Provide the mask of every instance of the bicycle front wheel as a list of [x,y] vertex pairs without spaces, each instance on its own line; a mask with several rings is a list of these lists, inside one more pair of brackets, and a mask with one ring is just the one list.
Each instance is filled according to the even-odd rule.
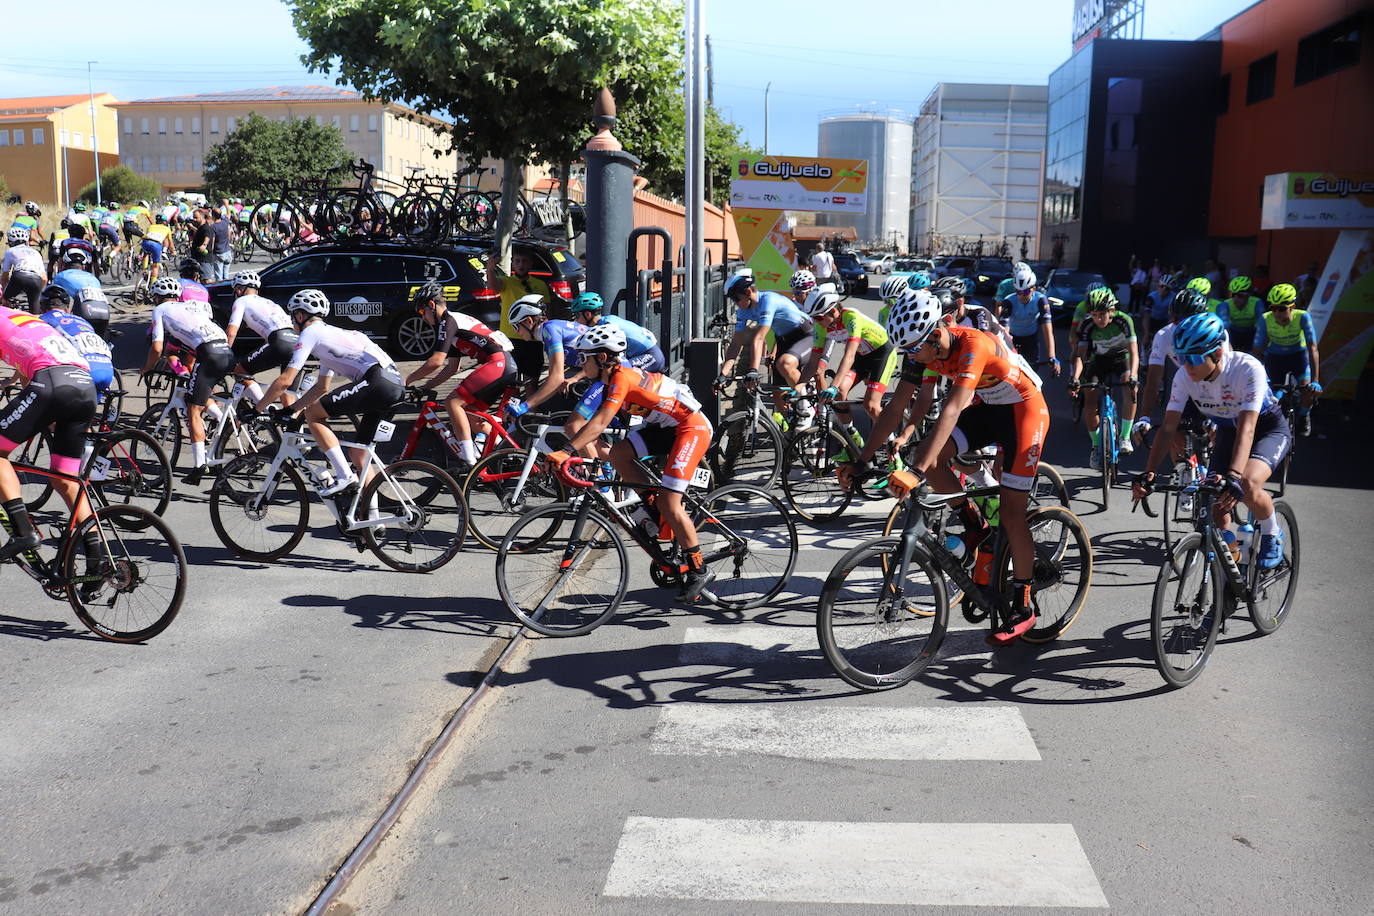
[[[149,639],[165,630],[178,613],[185,593],[187,565],[183,550],[165,521],[138,505],[100,507],[71,533],[62,556],[61,568],[67,583],[67,598],[81,622],[100,637],[116,642],[133,643]],[[86,540],[93,533],[98,543],[93,553],[87,553]]]
[[777,596],[787,584],[795,567],[798,551],[798,533],[781,500],[756,487],[734,484],[714,490],[692,507],[691,516],[697,531],[703,562],[717,574],[709,589],[714,604],[733,610],[743,610],[761,606]]
[[[1055,640],[1071,626],[1084,606],[1091,585],[1093,565],[1092,548],[1083,525],[1074,514],[1060,507],[1045,507],[1027,515],[1027,525],[1031,533],[1035,554],[1033,563],[1031,603],[1036,615],[1036,625],[1020,637],[1026,642],[1043,643]],[[995,581],[1003,583],[1003,594],[1010,594],[1014,565],[1009,541],[1004,539],[995,561]]]
[[1283,558],[1277,567],[1269,569],[1256,568],[1250,572],[1252,599],[1249,603],[1250,616],[1257,630],[1264,635],[1272,633],[1282,625],[1292,607],[1297,588],[1300,557],[1300,540],[1295,513],[1286,502],[1275,500],[1274,509],[1283,537]]
[[209,458],[218,464],[226,463],[242,455],[256,453],[276,446],[276,441],[270,429],[253,424],[240,422],[236,417],[226,414],[219,429],[210,441]]
[[851,686],[867,690],[882,690],[902,686],[917,676],[934,660],[947,630],[949,607],[941,574],[922,548],[917,547],[900,582],[897,576],[901,548],[899,537],[875,539],[852,549],[840,558],[830,573],[820,595],[817,618],[818,639],[823,654],[837,675]]
[[373,512],[390,519],[385,525],[370,525],[362,530],[370,550],[389,567],[404,572],[430,572],[447,564],[462,549],[468,526],[467,508],[457,483],[440,468],[423,461],[407,460],[387,466],[385,474],[376,474],[364,489],[359,504],[359,512]]
[[[477,463],[463,483],[463,494],[467,502],[469,515],[469,530],[482,545],[492,550],[498,549],[513,523],[530,510],[566,499],[565,488],[544,460],[538,458],[522,486],[519,481],[529,454],[525,449],[503,449],[492,452]],[[548,519],[549,532],[557,526],[557,519]]]
[[213,527],[225,547],[238,556],[255,560],[275,560],[289,553],[306,533],[309,508],[307,489],[298,471],[289,464],[282,464],[275,475],[269,475],[272,458],[264,455],[245,455],[226,465],[216,479],[210,493],[210,516]]
[[752,411],[740,411],[729,416],[723,422],[707,458],[716,481],[720,483],[738,483],[769,489],[775,484],[781,469],[783,452],[782,433],[771,419],[762,417],[755,418]]
[[563,637],[586,634],[612,617],[623,599],[628,586],[628,562],[624,544],[610,521],[596,512],[586,510],[577,537],[573,537],[580,511],[562,502],[528,512],[510,528],[496,555],[496,577],[499,594],[513,614],[526,626],[542,635]]
[[123,429],[101,435],[93,451],[87,471],[90,484],[107,504],[137,505],[159,516],[167,509],[173,490],[173,477],[170,461],[155,440],[145,432],[135,429]]
[[839,517],[852,501],[853,494],[840,485],[836,472],[840,463],[849,459],[850,443],[837,431],[827,430],[794,438],[787,447],[781,473],[784,492],[791,507],[804,519],[814,524],[829,522]]
[[148,434],[162,450],[173,468],[177,466],[182,449],[183,437],[183,414],[180,409],[174,408],[167,410],[165,420],[163,416],[165,404],[154,404],[143,413],[136,424],[136,428]]
[[1221,627],[1224,610],[1224,578],[1210,561],[1201,533],[1192,533],[1180,540],[1172,556],[1161,565],[1153,593],[1151,620],[1151,635],[1157,669],[1165,681],[1173,687],[1183,687],[1195,680],[1207,663]]

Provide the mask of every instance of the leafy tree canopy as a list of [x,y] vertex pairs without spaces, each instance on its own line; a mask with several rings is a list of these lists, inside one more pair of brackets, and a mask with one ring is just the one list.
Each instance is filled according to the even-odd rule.
[[[127,165],[118,165],[101,171],[100,190],[105,200],[114,201],[125,204],[141,199],[153,200],[161,196],[161,184],[155,180],[141,176]],[[96,183],[93,181],[82,188],[76,198],[89,203],[98,203]]]
[[331,125],[318,125],[309,119],[279,121],[267,119],[253,112],[219,143],[208,151],[205,158],[205,180],[210,197],[215,200],[223,196],[261,198],[278,191],[282,182],[299,184],[309,179],[323,178],[332,183],[339,183],[349,176],[348,164],[351,158],[340,131]]
[[[685,110],[681,93],[674,93],[661,104],[622,111],[621,122],[614,132],[626,148],[643,161],[640,172],[650,183],[648,190],[661,196],[680,199],[685,195]],[[739,125],[725,119],[715,107],[707,106],[705,127],[706,163],[711,200],[719,206],[727,200],[735,165],[742,155],[757,155],[760,151],[743,142]]]

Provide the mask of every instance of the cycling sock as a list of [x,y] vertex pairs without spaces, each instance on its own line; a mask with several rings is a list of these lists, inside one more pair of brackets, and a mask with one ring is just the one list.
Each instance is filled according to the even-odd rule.
[[473,441],[464,439],[458,442],[458,447],[460,458],[466,462],[472,464],[477,461],[477,454]]
[[206,464],[206,443],[201,441],[191,443],[192,468],[199,468]]
[[35,532],[27,507],[22,498],[17,498],[12,500],[5,501],[2,505],[7,516],[13,537],[18,538],[26,538],[34,534]]
[[1277,512],[1271,512],[1270,516],[1264,519],[1256,519],[1259,530],[1262,535],[1277,535],[1281,533],[1281,529],[1278,523]]
[[205,407],[205,413],[217,421],[223,420],[223,412],[216,401],[210,400]]
[[686,561],[680,568],[680,572],[685,573],[702,570],[704,567],[704,562],[699,545],[687,549],[684,553]]
[[325,454],[338,480],[345,480],[354,475],[341,446],[337,445],[326,450]]
[[1100,428],[1094,426],[1089,432],[1090,439],[1092,446],[1096,448],[1100,445]]
[[1012,605],[1014,610],[1030,610],[1032,581],[1028,580],[1012,579]]
[[246,386],[246,390],[249,396],[259,401],[264,395],[264,391],[259,383],[255,381],[249,381]]
[[88,569],[98,565],[103,553],[101,538],[97,530],[93,528],[83,535],[82,542]]

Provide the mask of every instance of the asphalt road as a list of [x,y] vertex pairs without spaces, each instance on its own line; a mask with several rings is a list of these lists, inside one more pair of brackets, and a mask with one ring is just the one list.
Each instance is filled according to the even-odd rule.
[[[1081,429],[1070,429],[1061,387],[1049,382],[1055,424],[1046,457],[1065,470],[1095,549],[1094,587],[1078,623],[1055,645],[988,650],[978,634],[953,635],[920,681],[883,695],[856,694],[830,674],[814,645],[814,596],[840,549],[869,536],[883,504],[831,531],[807,533],[798,575],[776,605],[740,616],[676,609],[635,561],[630,595],[617,618],[586,638],[527,641],[336,909],[382,913],[667,913],[878,912],[880,908],[1106,908],[1125,913],[1369,913],[1374,902],[1365,880],[1374,840],[1369,667],[1362,654],[1370,639],[1368,430],[1331,421],[1304,443],[1288,492],[1303,527],[1302,595],[1284,628],[1264,639],[1238,618],[1197,685],[1164,691],[1148,646],[1148,599],[1159,556],[1157,523],[1129,513],[1125,490],[1102,512]],[[425,577],[395,573],[340,543],[315,510],[315,530],[286,562],[238,562],[217,543],[201,495],[191,491],[167,512],[191,560],[189,600],[172,628],[143,647],[100,642],[10,566],[1,571],[0,670],[5,692],[0,742],[0,799],[8,829],[0,871],[0,913],[299,913],[371,825],[416,760],[511,636],[511,620],[495,595],[490,554],[471,548],[445,569]]]

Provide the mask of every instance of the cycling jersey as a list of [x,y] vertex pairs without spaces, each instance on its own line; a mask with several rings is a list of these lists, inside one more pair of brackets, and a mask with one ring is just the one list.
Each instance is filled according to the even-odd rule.
[[1169,305],[1173,297],[1174,293],[1162,294],[1156,290],[1146,296],[1149,306],[1148,310],[1152,320],[1168,322],[1169,317]]
[[227,338],[224,331],[210,319],[196,303],[171,301],[158,304],[153,311],[151,321],[152,341],[163,342],[168,333],[185,346],[194,350],[208,343],[225,342]]
[[53,284],[63,288],[70,296],[75,304],[89,300],[96,301],[108,301],[98,278],[84,269],[74,268],[60,271],[53,278]]
[[110,349],[85,319],[60,309],[52,309],[40,316],[42,321],[64,333],[71,339],[77,350],[86,361],[98,394],[103,394],[113,382],[115,376]]
[[359,380],[373,367],[379,365],[392,372],[396,371],[395,363],[384,351],[359,331],[347,330],[316,319],[301,332],[288,367],[299,371],[313,354],[319,360],[324,377],[338,374],[353,381]]
[[1313,324],[1306,310],[1296,309],[1291,312],[1290,322],[1286,325],[1280,324],[1272,311],[1264,313],[1263,321],[1258,323],[1254,349],[1268,355],[1283,355],[1305,353],[1308,346],[1316,343],[1316,337]]
[[147,228],[145,232],[145,240],[156,243],[160,245],[164,245],[172,235],[172,228],[166,224],[156,223]]
[[1176,373],[1166,411],[1182,411],[1190,397],[1202,414],[1221,424],[1231,424],[1244,411],[1254,411],[1261,414],[1279,413],[1279,404],[1270,389],[1266,372],[1262,363],[1252,355],[1232,351],[1224,353],[1215,379],[1211,381],[1193,381],[1185,368],[1180,368]]
[[37,218],[24,214],[18,214],[14,220],[11,227],[17,226],[29,229],[31,231],[39,226]]
[[[1177,367],[1182,365],[1182,361],[1175,352],[1173,342],[1176,323],[1169,323],[1155,333],[1146,366],[1164,366],[1166,357]],[[1232,349],[1228,335],[1223,341],[1222,345],[1223,351],[1228,352]]]
[[495,355],[514,350],[511,342],[503,332],[491,330],[488,326],[469,315],[449,309],[446,314],[432,352],[437,353],[447,353],[452,356],[465,356],[483,362]]
[[1246,296],[1243,304],[1239,304],[1235,298],[1226,301],[1223,305],[1222,317],[1226,320],[1229,326],[1237,328],[1254,328],[1257,323],[1262,312],[1262,301],[1256,296]]
[[601,407],[611,403],[618,410],[623,409],[633,416],[643,416],[647,424],[671,427],[677,426],[699,414],[701,404],[686,386],[665,375],[647,372],[632,367],[618,366],[611,373],[609,379],[598,392]]
[[1011,334],[1016,337],[1022,337],[1034,335],[1040,325],[1051,323],[1052,318],[1049,300],[1042,291],[1035,290],[1024,304],[1018,295],[1014,294],[1001,300],[1004,310],[1009,316],[1008,323]]
[[[1041,400],[1037,377],[1021,370],[1025,362],[1013,359],[1013,353],[1000,339],[971,328],[956,327],[945,329],[951,334],[951,348],[948,357],[930,362],[927,366],[937,374],[950,379],[954,388],[965,388],[973,390],[978,401],[988,404],[1005,405]],[[936,378],[927,375],[925,382],[934,385]]]
[[735,329],[737,332],[759,327],[771,328],[778,339],[786,336],[803,327],[809,327],[811,323],[810,318],[797,307],[793,301],[777,292],[761,291],[758,295],[758,302],[746,308],[737,308]]
[[0,357],[27,378],[32,379],[38,371],[58,366],[71,366],[88,372],[89,366],[69,337],[52,327],[36,316],[0,305]]
[[101,212],[98,222],[101,227],[116,230],[121,226],[123,214],[119,211],[111,210],[106,210]]
[[124,224],[133,223],[137,224],[140,220],[147,222],[151,222],[152,218],[150,211],[146,208],[139,206],[133,206],[123,211],[123,220]]
[[565,365],[580,365],[583,360],[583,354],[573,348],[575,344],[587,330],[586,326],[565,319],[549,319],[540,326],[540,337],[544,352],[548,356],[558,353],[564,353]]
[[21,244],[10,248],[5,252],[3,260],[0,264],[0,273],[29,273],[42,275],[46,272],[42,256],[37,249],[28,244]]
[[817,321],[813,324],[813,352],[823,352],[831,342],[838,346],[841,353],[852,337],[859,337],[857,355],[861,356],[883,347],[889,342],[886,330],[875,321],[863,315],[853,308],[841,308],[839,327],[829,331],[821,322]]
[[181,292],[179,301],[185,302],[210,303],[210,295],[208,289],[199,282],[184,278],[180,280]]
[[601,317],[595,325],[609,325],[617,327],[624,333],[627,343],[627,349],[623,358],[631,359],[640,356],[658,345],[657,337],[651,332],[637,324],[617,315],[606,315]]
[[1085,318],[1076,326],[1074,335],[1078,344],[1088,347],[1095,357],[1129,353],[1129,345],[1137,340],[1133,322],[1130,316],[1118,310],[1104,327],[1099,327],[1092,317]]
[[266,340],[274,331],[292,328],[290,319],[286,312],[273,301],[261,295],[254,294],[237,297],[233,304],[227,326],[231,328],[238,327],[245,323],[254,332]]

